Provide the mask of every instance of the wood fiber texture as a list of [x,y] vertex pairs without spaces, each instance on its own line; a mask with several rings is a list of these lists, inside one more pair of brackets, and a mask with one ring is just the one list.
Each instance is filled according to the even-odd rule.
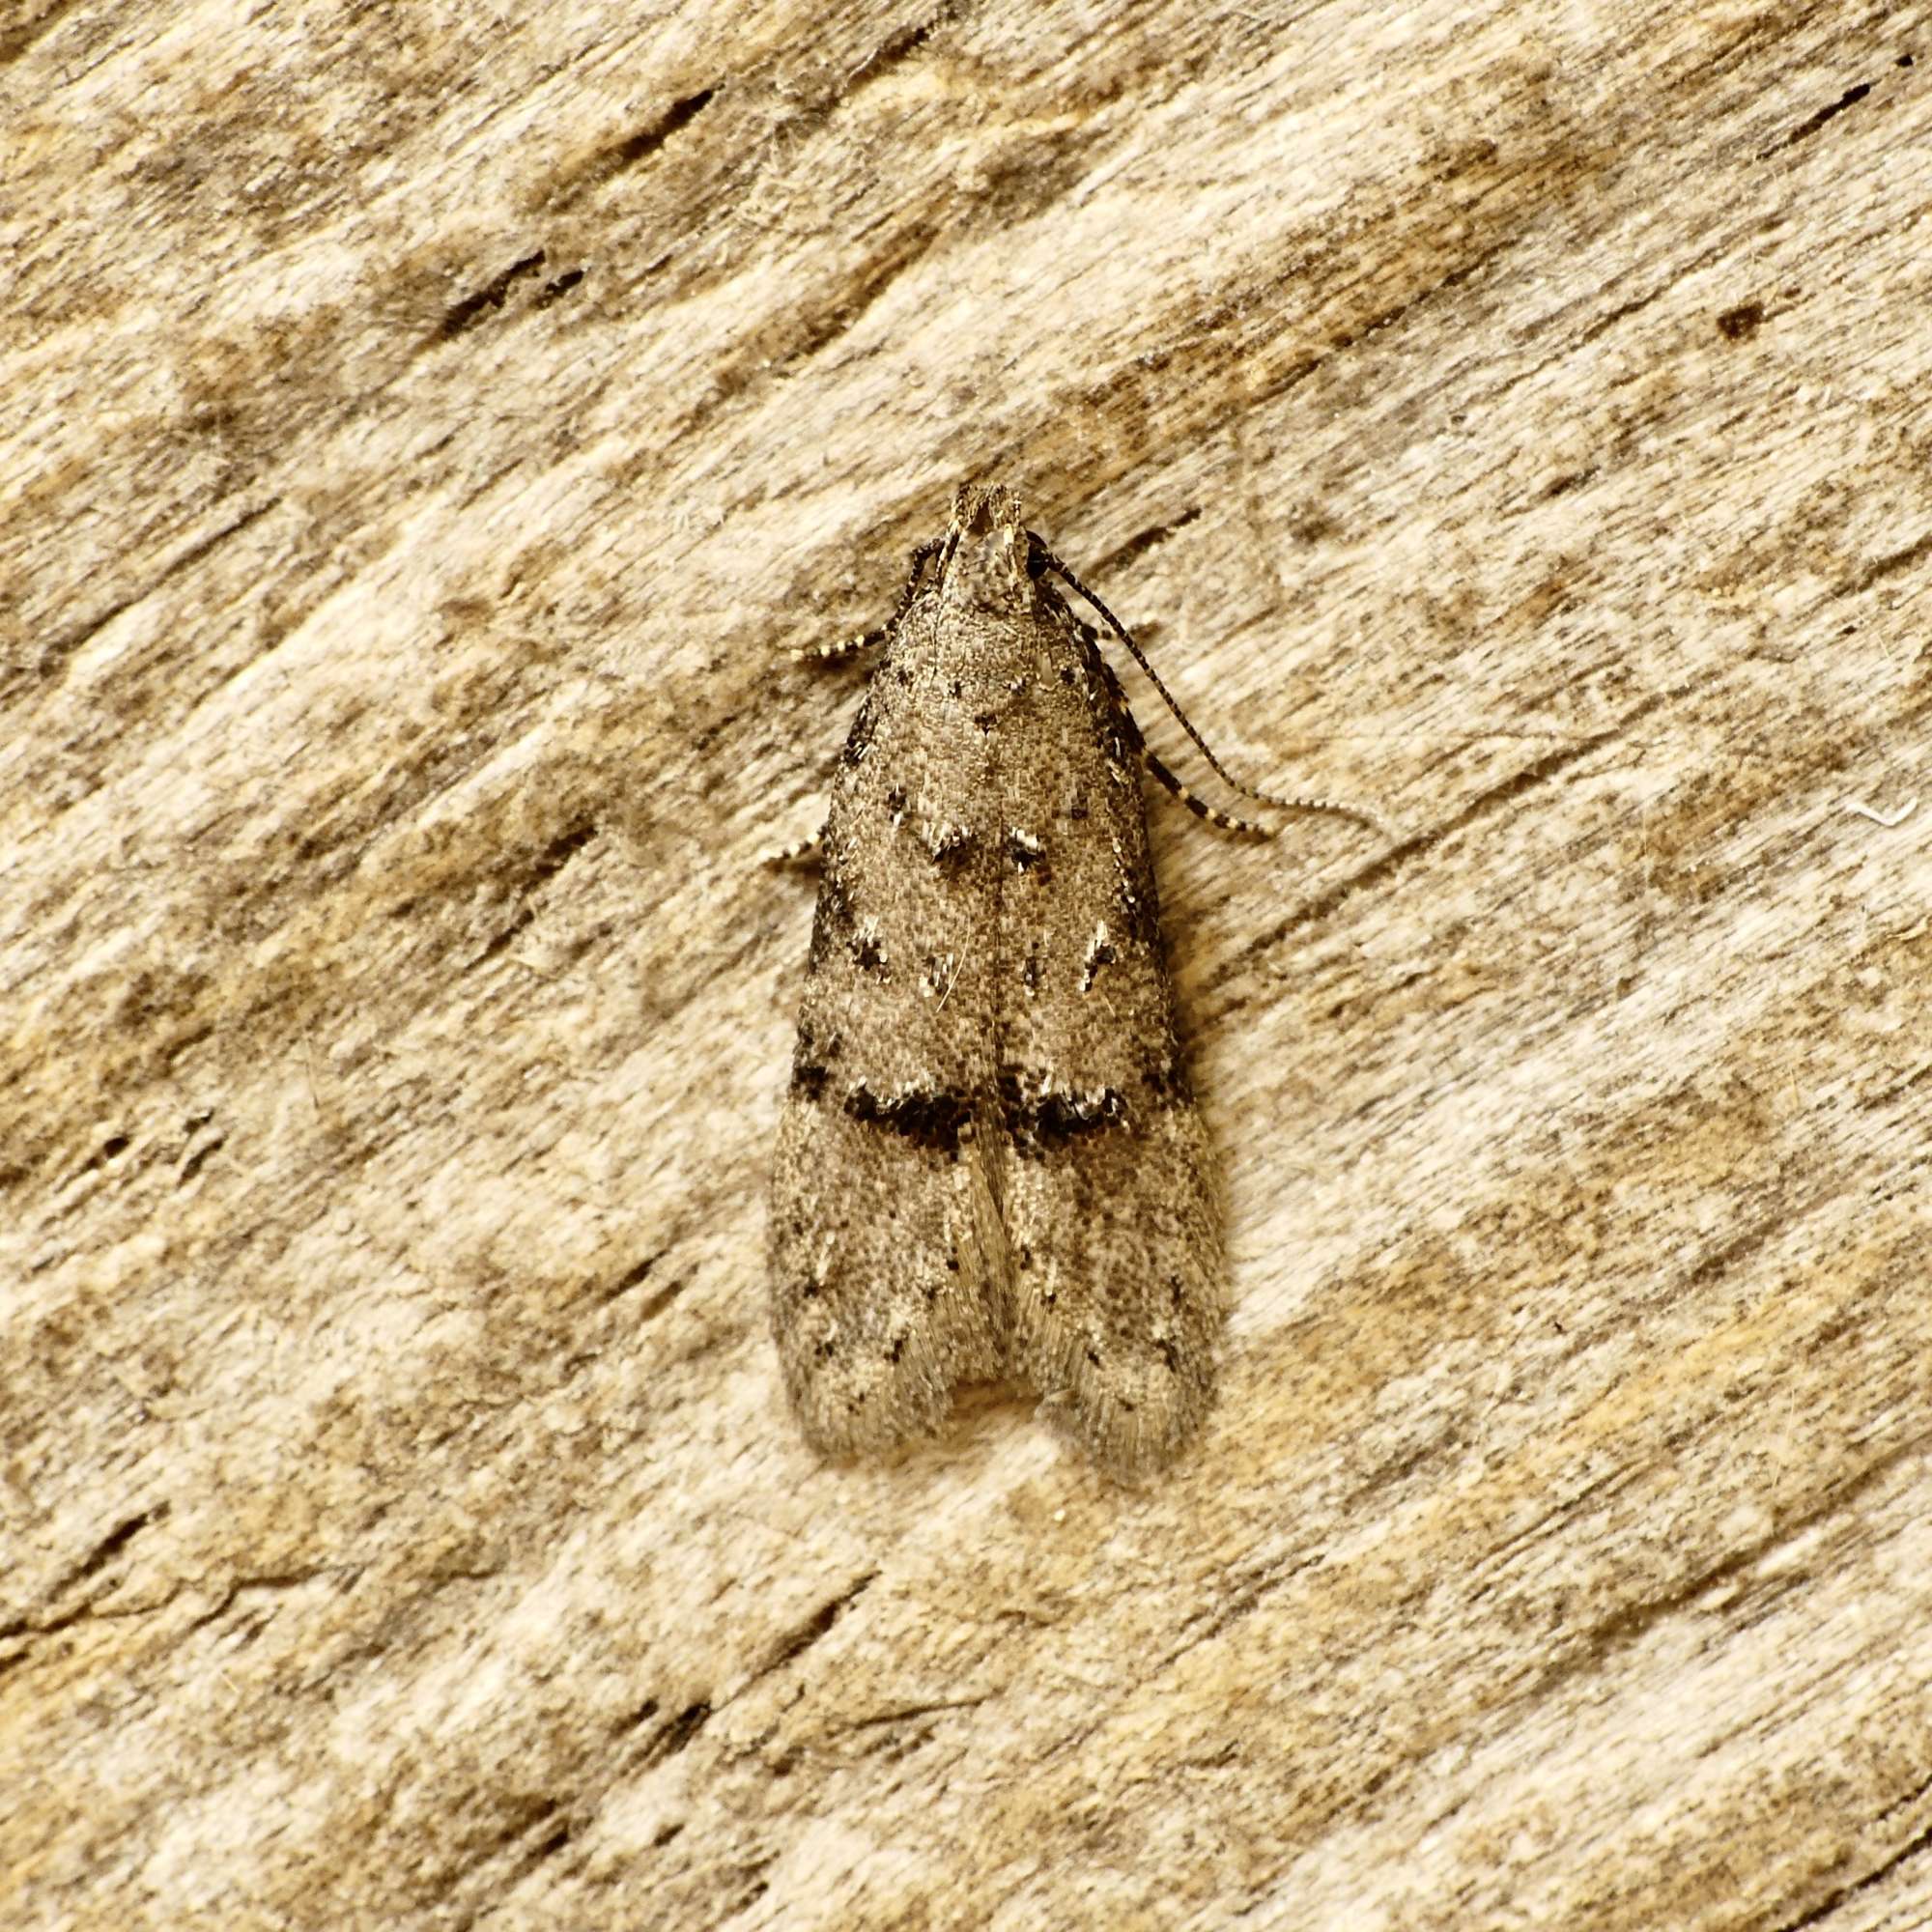
[[[1932,1303],[1925,1281],[1931,1034],[1932,35],[1918,7],[1143,4],[313,6],[28,0],[0,16],[0,1922],[12,1927],[1712,1927],[1867,1932],[1932,1921]],[[1215,837],[1151,790],[1150,825],[1187,1060],[1225,1179],[1231,1311],[1219,1395],[1191,1451],[1127,1492],[995,1393],[899,1460],[822,1468],[787,1416],[763,1294],[764,1197],[810,920],[811,884],[755,857],[814,828],[859,685],[784,656],[875,623],[961,476],[997,476],[1126,622],[1235,770],[1378,809],[1390,834],[1313,819],[1269,847]]]

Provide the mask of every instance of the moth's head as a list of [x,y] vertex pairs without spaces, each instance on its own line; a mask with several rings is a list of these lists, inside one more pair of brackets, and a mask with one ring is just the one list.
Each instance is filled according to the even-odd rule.
[[1032,541],[1024,526],[1018,497],[1013,491],[1001,484],[961,483],[954,494],[947,580],[977,604],[996,611],[1029,607],[1033,600]]

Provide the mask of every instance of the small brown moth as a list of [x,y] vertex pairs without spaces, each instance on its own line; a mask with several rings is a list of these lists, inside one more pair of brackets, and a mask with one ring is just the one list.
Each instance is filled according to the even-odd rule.
[[[1122,629],[1023,524],[1017,497],[998,484],[961,486],[946,535],[920,548],[894,617],[879,631],[814,656],[885,645],[844,750],[821,840],[823,871],[772,1191],[768,1249],[775,1327],[788,1397],[810,1442],[828,1455],[869,1451],[937,1431],[960,1383],[1004,1379],[1026,1385],[1112,1475],[1132,1480],[1160,1466],[1194,1434],[1210,1401],[1226,1274],[1210,1152],[1178,1043],[1139,781],[1144,763],[1201,816],[1259,832],[1192,797],[1146,749],[1115,675],[1053,580],[1079,591],[1153,675]],[[1348,811],[1325,802],[1253,795],[1277,805]]]

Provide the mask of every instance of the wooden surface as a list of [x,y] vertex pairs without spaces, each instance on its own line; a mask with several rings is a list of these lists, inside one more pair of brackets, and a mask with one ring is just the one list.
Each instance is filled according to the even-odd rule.
[[[1932,1922],[1932,1329],[1924,1161],[1931,1104],[1932,36],[1917,7],[984,4],[259,8],[30,0],[0,14],[0,1921],[11,1927],[1909,1927]],[[1269,847],[1217,838],[1152,800],[1171,952],[1226,1187],[1236,1299],[1222,1396],[1197,1454],[1144,1492],[1103,1482],[1013,1400],[974,1398],[945,1439],[893,1466],[814,1467],[783,1413],[761,1289],[762,1198],[810,916],[810,880],[754,861],[808,829],[858,685],[782,657],[878,618],[961,474],[1012,480],[1039,528],[1137,630],[1210,742],[1257,781],[1374,804],[1391,835],[1313,819]]]

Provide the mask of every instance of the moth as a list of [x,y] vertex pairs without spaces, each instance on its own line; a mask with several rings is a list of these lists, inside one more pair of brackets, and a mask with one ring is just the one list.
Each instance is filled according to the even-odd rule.
[[[1138,1479],[1165,1464],[1197,1430],[1209,1405],[1227,1296],[1215,1171],[1177,1035],[1140,781],[1146,767],[1201,816],[1256,832],[1189,794],[1148,751],[1095,634],[1061,594],[1077,590],[1154,676],[1124,631],[1024,524],[1016,495],[993,482],[960,486],[945,535],[920,547],[895,613],[877,633],[809,655],[884,647],[839,760],[820,845],[823,867],[768,1212],[771,1309],[785,1390],[808,1441],[828,1456],[872,1452],[938,1431],[959,1384],[1003,1380],[1037,1391],[1046,1414],[1117,1478]],[[1270,800],[1272,804],[1346,810],[1321,800]]]

